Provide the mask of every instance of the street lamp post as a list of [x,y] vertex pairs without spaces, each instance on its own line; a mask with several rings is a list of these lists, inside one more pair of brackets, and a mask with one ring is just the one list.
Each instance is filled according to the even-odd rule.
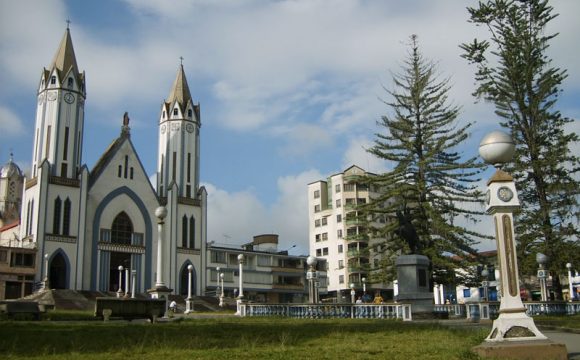
[[164,219],[167,215],[167,208],[161,206],[156,209],[155,214],[158,219],[158,243],[157,250],[156,285],[155,283],[156,288],[164,288],[165,286],[163,279],[163,274],[162,270],[163,270],[162,264],[163,254],[163,231]]
[[548,261],[548,257],[541,253],[536,253],[536,260],[539,267],[537,273],[537,278],[539,279],[540,287],[541,301],[544,302],[548,301],[548,294],[546,280],[549,272],[545,269],[545,265]]
[[47,252],[44,256],[45,266],[45,275],[43,280],[43,284],[44,290],[48,290],[50,285],[49,284],[48,272],[49,260],[49,255]]
[[222,272],[223,273],[219,273],[219,280],[221,283],[221,287],[220,285],[221,290],[219,306],[222,307],[226,306],[225,305],[224,301],[225,297],[224,290],[224,282],[223,284],[224,278],[224,273]]
[[216,290],[216,294],[215,292],[216,297],[219,297],[220,293],[220,281],[219,277],[221,269],[218,265],[215,270],[216,270],[216,283],[217,281]]
[[316,294],[316,290],[315,283],[317,276],[316,269],[317,259],[313,256],[308,256],[306,260],[308,267],[307,275],[309,294],[309,304],[316,304],[318,301]]
[[168,288],[164,283],[163,278],[164,278],[163,273],[163,230],[164,220],[168,213],[167,209],[163,206],[158,206],[155,211],[155,215],[158,220],[158,235],[157,252],[156,275],[155,287],[149,290],[148,291],[152,298],[165,300],[165,312],[164,317],[167,317],[168,303],[168,297],[173,290]]
[[363,295],[366,294],[366,277],[362,277],[361,282],[362,280],[363,290]]
[[122,287],[122,283],[123,269],[124,269],[122,265],[120,265],[118,266],[119,276],[119,286],[116,296],[117,294],[117,298],[119,298],[122,296],[123,292]]
[[244,255],[239,253],[238,257],[239,269],[239,293],[236,302],[237,306],[237,310],[236,315],[241,316],[242,314],[242,305],[244,296],[243,291],[243,273]]
[[194,311],[193,309],[192,296],[192,277],[193,265],[189,264],[187,268],[188,272],[188,296],[186,300],[186,309],[185,314],[187,314]]
[[131,270],[131,298],[135,298],[136,282],[136,270]]
[[567,264],[566,262],[566,268],[568,269],[568,273],[569,293],[569,301],[572,302],[575,298],[573,283],[572,274],[572,265],[569,261]]
[[486,301],[490,300],[488,298],[488,288],[489,284],[488,280],[489,272],[487,268],[488,267],[484,267],[481,273],[482,279],[483,279],[482,282],[483,293],[482,300]]
[[515,144],[509,135],[499,131],[494,131],[483,138],[479,147],[479,152],[484,161],[495,166],[497,170],[487,183],[486,204],[486,212],[493,216],[495,229],[499,265],[501,277],[501,289],[502,296],[500,304],[499,316],[494,322],[490,333],[485,341],[498,342],[518,340],[543,340],[547,339],[536,327],[532,318],[526,314],[526,310],[520,297],[519,286],[519,279],[513,221],[513,212],[519,209],[520,205],[513,177],[506,172],[501,170],[502,165],[511,161],[515,151]]
[[130,273],[130,269],[131,268],[127,267],[125,269],[125,296],[129,296],[129,289],[130,279],[129,277]]

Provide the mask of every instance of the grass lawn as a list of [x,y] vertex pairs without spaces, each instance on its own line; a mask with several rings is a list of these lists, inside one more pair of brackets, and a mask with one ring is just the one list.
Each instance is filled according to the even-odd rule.
[[534,317],[534,322],[538,325],[552,326],[570,328],[576,329],[580,329],[580,313],[575,315],[563,316],[538,316]]
[[489,331],[461,330],[430,324],[407,323],[384,320],[307,320],[280,318],[229,318],[186,320],[168,323],[84,322],[43,321],[39,322],[17,321],[1,321],[0,326],[0,353],[3,359],[145,359],[328,359],[478,359],[469,349],[482,341]]

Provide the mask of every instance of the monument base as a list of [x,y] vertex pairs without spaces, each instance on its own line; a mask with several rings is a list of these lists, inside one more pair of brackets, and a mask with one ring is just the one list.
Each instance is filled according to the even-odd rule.
[[500,313],[499,317],[493,322],[492,330],[486,339],[487,342],[525,341],[542,340],[547,340],[547,337],[538,330],[532,318],[525,314],[525,312],[518,312],[516,313]]
[[165,310],[164,315],[165,319],[167,317],[168,301],[168,296],[172,293],[173,289],[171,289],[165,286],[161,286],[154,288],[147,290],[147,291],[150,295],[152,299],[158,299],[165,300]]
[[513,341],[491,342],[485,342],[472,348],[472,351],[481,357],[485,358],[504,359],[516,359],[541,360],[545,359],[564,360],[568,359],[567,349],[565,345],[560,343],[556,343],[550,340],[533,340],[531,341]]

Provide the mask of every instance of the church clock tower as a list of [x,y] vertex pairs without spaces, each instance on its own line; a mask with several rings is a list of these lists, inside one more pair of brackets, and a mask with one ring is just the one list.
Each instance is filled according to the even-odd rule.
[[169,186],[173,183],[177,185],[180,197],[195,199],[199,184],[199,133],[201,125],[200,116],[200,106],[193,104],[183,67],[181,64],[168,99],[162,105],[159,123],[159,152],[157,186],[159,197],[166,197]]
[[59,47],[49,68],[42,71],[38,91],[36,119],[31,178],[37,177],[37,172],[43,161],[47,160],[50,165],[50,175],[77,180],[81,164],[82,140],[84,117],[84,103],[86,96],[84,72],[79,72],[73,47],[69,29],[67,28]]
[[38,250],[36,262],[37,266],[36,282],[44,281],[44,287],[48,285],[53,288],[80,288],[83,274],[82,261],[78,261],[77,254],[82,253],[84,244],[84,234],[85,220],[88,171],[86,167],[82,167],[82,143],[84,123],[84,105],[86,96],[85,75],[78,67],[68,26],[49,68],[43,68],[39,82],[30,178],[26,180],[21,213],[20,237],[24,243],[35,243]]

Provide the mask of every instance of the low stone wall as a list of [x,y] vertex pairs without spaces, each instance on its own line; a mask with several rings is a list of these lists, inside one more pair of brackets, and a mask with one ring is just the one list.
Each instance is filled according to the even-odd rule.
[[120,318],[130,320],[142,318],[150,319],[152,323],[156,322],[157,318],[164,316],[166,309],[166,301],[158,299],[122,299],[101,297],[97,297],[95,307],[95,317],[102,318],[106,321],[112,318]]

